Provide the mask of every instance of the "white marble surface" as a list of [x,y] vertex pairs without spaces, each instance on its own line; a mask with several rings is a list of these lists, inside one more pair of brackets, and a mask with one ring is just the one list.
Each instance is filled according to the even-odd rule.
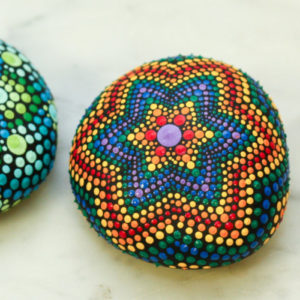
[[[59,143],[55,167],[48,179],[32,197],[0,218],[0,300],[28,300],[66,299],[79,300],[114,299],[300,299],[299,283],[300,279],[299,201],[300,187],[299,133],[300,125],[299,84],[300,64],[299,55],[300,45],[299,0],[226,0],[203,1],[197,0],[154,0],[148,1],[84,0],[0,0],[0,38],[16,46],[30,58],[45,78],[55,96],[59,117]],[[76,208],[69,184],[67,168],[70,143],[77,124],[85,109],[99,92],[112,81],[130,69],[146,61],[179,53],[184,54],[198,54],[216,58],[240,67],[259,80],[274,99],[280,111],[288,135],[292,172],[291,194],[285,218],[277,233],[266,246],[253,256],[235,265],[206,271],[184,271],[159,268],[135,259],[112,248],[93,231]]]

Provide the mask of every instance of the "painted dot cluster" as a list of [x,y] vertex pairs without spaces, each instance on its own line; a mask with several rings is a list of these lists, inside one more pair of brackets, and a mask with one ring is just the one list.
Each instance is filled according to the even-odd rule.
[[110,243],[121,250],[145,261],[172,268],[191,269],[205,269],[234,263],[248,256],[267,243],[281,222],[287,202],[289,186],[289,169],[286,136],[276,107],[260,85],[245,73],[231,66],[215,60],[191,56],[180,56],[151,62],[138,67],[115,81],[100,94],[86,111],[78,127],[72,144],[69,167],[72,188],[80,209],[96,231]]
[[13,47],[0,40],[0,213],[5,211],[14,206],[29,195],[33,190],[37,189],[39,185],[46,177],[49,171],[52,167],[56,149],[56,129],[57,125],[56,112],[52,96],[43,79],[31,64],[26,57]]

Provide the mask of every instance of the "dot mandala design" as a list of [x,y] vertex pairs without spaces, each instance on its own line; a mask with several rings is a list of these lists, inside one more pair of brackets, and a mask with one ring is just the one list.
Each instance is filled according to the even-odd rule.
[[43,79],[30,63],[26,57],[22,55],[19,51],[0,40],[0,156],[0,212],[6,211],[26,197],[34,190],[38,188],[39,184],[43,181],[52,167],[56,149],[56,110],[54,105],[52,96]]
[[147,63],[126,74],[106,88],[87,110],[78,127],[72,144],[69,168],[73,191],[80,208],[95,230],[110,243],[121,250],[145,261],[174,268],[189,269],[208,268],[231,264],[247,257],[269,241],[283,217],[288,196],[289,182],[289,170],[286,138],[278,112],[272,101],[259,84],[246,74],[231,66],[211,59],[179,56]]

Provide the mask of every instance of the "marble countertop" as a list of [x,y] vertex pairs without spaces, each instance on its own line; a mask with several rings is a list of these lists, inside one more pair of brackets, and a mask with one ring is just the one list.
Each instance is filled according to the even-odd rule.
[[[300,121],[299,87],[300,73],[300,24],[299,20],[300,2],[291,0],[240,1],[160,0],[143,1],[135,0],[84,0],[12,0],[0,2],[0,38],[20,49],[30,58],[45,78],[55,97],[59,118],[59,141],[55,167],[45,183],[30,198],[0,218],[0,300],[68,299],[77,300],[114,299],[286,299],[300,299],[299,283],[300,249],[299,231],[300,191],[300,141],[299,137]],[[271,95],[280,111],[288,136],[292,172],[291,193],[285,217],[278,231],[268,244],[255,254],[240,263],[216,269],[199,271],[184,271],[159,268],[135,259],[114,249],[92,231],[74,204],[68,177],[68,153],[76,126],[85,109],[104,87],[127,71],[147,61],[162,57],[191,53],[216,58],[239,67],[261,82],[265,89]]]

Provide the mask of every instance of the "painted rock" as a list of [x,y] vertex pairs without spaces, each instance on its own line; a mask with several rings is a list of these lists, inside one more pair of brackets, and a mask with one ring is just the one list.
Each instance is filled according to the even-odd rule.
[[117,248],[145,261],[172,268],[191,269],[204,269],[231,264],[249,256],[269,241],[283,218],[288,196],[289,184],[289,168],[286,138],[278,112],[272,101],[259,84],[245,73],[231,66],[215,60],[191,56],[180,56],[151,62],[143,65],[122,76],[103,91],[86,111],[76,131],[71,150],[69,169],[73,191],[80,209],[97,233]]
[[6,211],[17,204],[23,199],[30,195],[32,191],[37,189],[39,185],[46,177],[53,165],[56,149],[56,140],[57,136],[56,131],[57,123],[55,107],[53,103],[53,98],[44,80],[32,65],[26,57],[13,47],[0,40],[0,169],[0,212]]

